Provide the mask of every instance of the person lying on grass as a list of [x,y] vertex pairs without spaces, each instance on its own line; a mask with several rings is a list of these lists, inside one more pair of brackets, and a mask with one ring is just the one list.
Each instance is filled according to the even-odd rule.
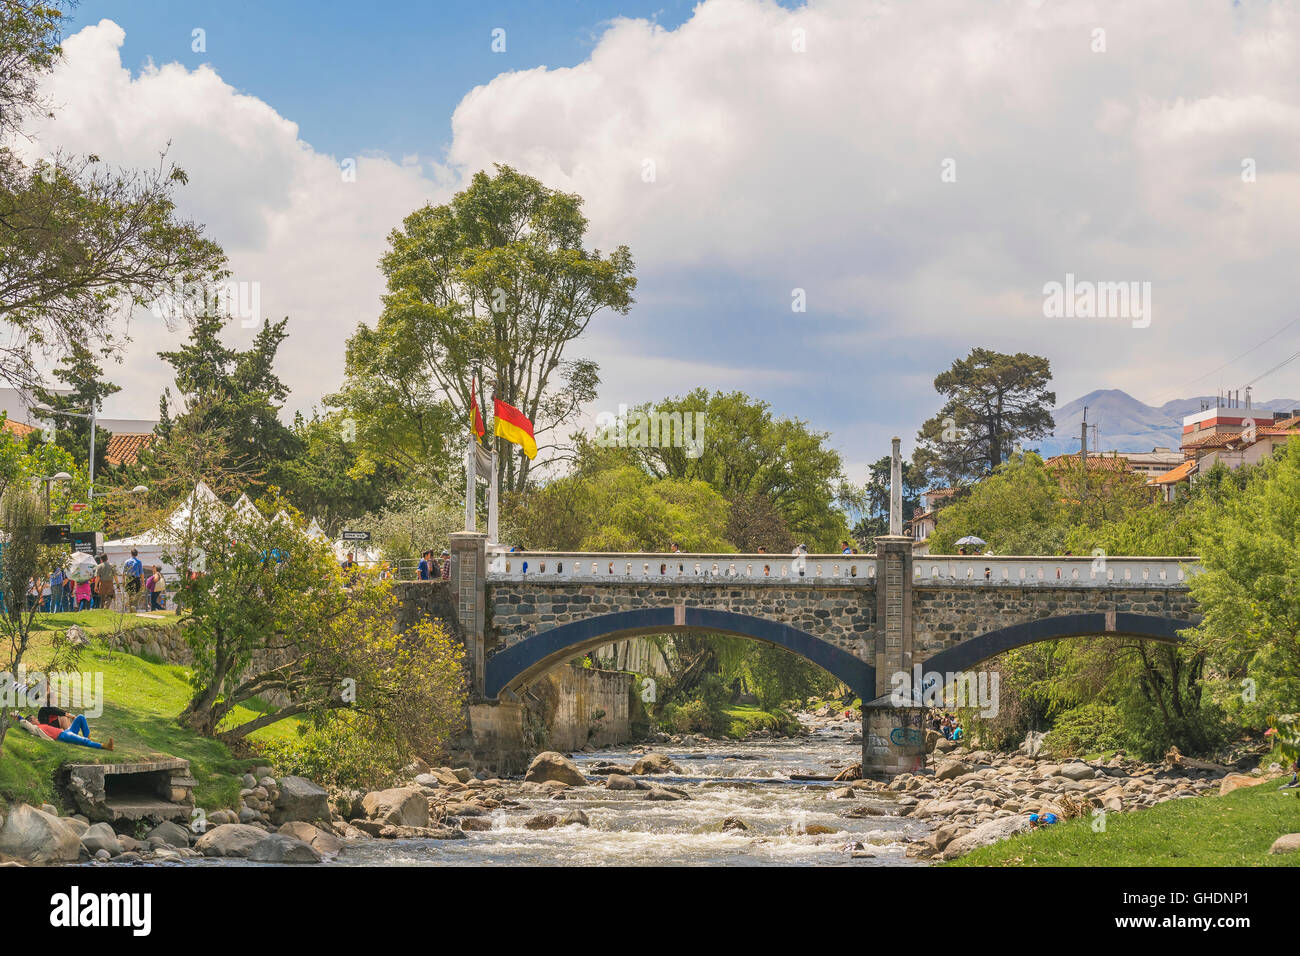
[[66,714],[61,716],[50,713],[45,717],[46,723],[31,717],[20,718],[51,739],[66,743],[97,749],[114,750],[113,737],[105,744],[90,739],[88,723],[84,715],[79,715],[74,718]]

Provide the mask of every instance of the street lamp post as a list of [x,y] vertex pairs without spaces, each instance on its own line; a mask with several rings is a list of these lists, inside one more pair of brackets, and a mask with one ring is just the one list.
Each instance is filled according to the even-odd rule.
[[47,520],[51,515],[51,511],[50,488],[52,483],[56,481],[68,481],[72,480],[72,476],[66,472],[60,472],[52,476],[44,477],[37,479],[43,483],[44,487]]
[[88,475],[89,479],[88,496],[88,502],[93,501],[94,493],[95,466],[96,420],[96,408],[93,402],[88,409],[88,413],[65,410],[57,410],[42,406],[39,406],[33,410],[59,415],[82,418],[89,420],[89,444]]

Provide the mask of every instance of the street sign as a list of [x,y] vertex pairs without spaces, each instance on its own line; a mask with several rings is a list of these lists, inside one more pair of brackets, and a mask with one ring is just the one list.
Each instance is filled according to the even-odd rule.
[[342,539],[346,541],[359,541],[366,542],[371,540],[371,533],[368,531],[345,531],[342,532]]
[[84,531],[82,532],[71,532],[68,537],[73,551],[93,555],[99,554],[103,547],[103,533],[98,531]]
[[74,512],[81,512],[89,507],[88,503],[81,502],[70,503],[70,510]]
[[70,526],[67,524],[43,525],[41,544],[46,545],[58,545],[70,543]]

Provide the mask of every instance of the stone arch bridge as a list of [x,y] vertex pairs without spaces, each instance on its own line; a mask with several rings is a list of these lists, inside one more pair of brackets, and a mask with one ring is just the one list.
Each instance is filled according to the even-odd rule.
[[924,758],[921,710],[896,690],[914,686],[913,676],[959,674],[1006,650],[1044,640],[1106,634],[1173,643],[1182,631],[1198,621],[1187,580],[1199,570],[1197,558],[913,556],[910,537],[878,537],[876,554],[791,557],[782,555],[488,553],[484,534],[452,534],[451,592],[477,699],[492,700],[520,689],[552,667],[597,646],[635,635],[689,630],[739,635],[785,647],[817,664],[854,689],[864,701],[863,772],[883,776],[915,768]]

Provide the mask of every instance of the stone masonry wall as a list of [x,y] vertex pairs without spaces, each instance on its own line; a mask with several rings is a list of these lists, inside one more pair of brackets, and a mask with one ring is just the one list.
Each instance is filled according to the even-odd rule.
[[1031,588],[963,586],[947,587],[916,586],[913,591],[913,631],[916,660],[922,662],[941,651],[998,628],[1061,615],[1112,611],[1168,617],[1193,622],[1199,619],[1188,590],[1163,587],[1103,588]]
[[564,623],[616,612],[682,605],[730,611],[789,624],[821,638],[868,662],[874,662],[875,648],[873,638],[875,592],[872,586],[730,586],[714,582],[707,585],[593,585],[531,582],[526,585],[498,583],[488,585],[487,654],[511,646],[532,634]]

